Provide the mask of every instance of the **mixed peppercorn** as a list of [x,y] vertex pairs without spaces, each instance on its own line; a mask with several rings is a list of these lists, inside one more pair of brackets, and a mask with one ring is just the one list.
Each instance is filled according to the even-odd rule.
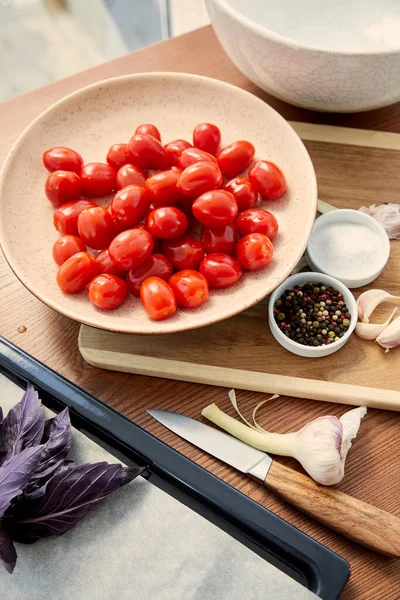
[[341,293],[337,290],[319,283],[309,282],[303,286],[295,286],[293,290],[287,289],[275,303],[274,310],[275,321],[282,332],[290,339],[300,344],[310,346],[323,346],[337,341],[343,336],[350,326],[351,315]]

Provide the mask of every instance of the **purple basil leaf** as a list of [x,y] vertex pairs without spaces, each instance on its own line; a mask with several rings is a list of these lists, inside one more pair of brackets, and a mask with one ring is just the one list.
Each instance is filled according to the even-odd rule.
[[3,463],[5,456],[7,452],[6,445],[5,446],[4,422],[2,409],[0,406],[0,465]]
[[5,419],[3,424],[4,430],[4,439],[7,451],[5,457],[6,460],[16,455],[24,449],[33,446],[40,444],[43,432],[42,407],[37,393],[31,385],[29,385],[20,402],[11,409]]
[[39,462],[41,454],[43,450],[43,446],[36,446],[32,448],[27,448],[15,456],[4,462],[0,469],[0,517],[4,514],[13,498],[20,494],[23,488],[27,483],[31,476],[31,472],[35,469]]
[[48,477],[62,464],[70,449],[72,440],[72,433],[68,408],[66,408],[52,419],[45,422],[45,430],[42,437],[41,444],[44,444],[44,450],[40,458],[40,462],[32,474],[31,483],[43,478]]
[[17,554],[13,543],[10,534],[6,531],[0,529],[0,558],[3,562],[4,566],[9,573],[12,573],[15,567],[17,559]]
[[109,465],[104,462],[93,464],[86,464],[78,466],[70,466],[63,468],[61,473],[56,473],[47,483],[44,495],[32,498],[24,495],[12,508],[12,519],[8,520],[6,525],[14,541],[25,543],[34,543],[39,539],[45,537],[64,534],[81,520],[92,506],[97,503],[114,490],[128,483],[144,470],[140,468],[133,469],[117,464]]

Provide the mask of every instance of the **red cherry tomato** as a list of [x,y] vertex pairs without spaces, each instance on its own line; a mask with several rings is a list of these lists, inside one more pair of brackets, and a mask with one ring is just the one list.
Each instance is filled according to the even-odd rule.
[[48,177],[45,184],[45,194],[56,209],[62,204],[68,201],[78,199],[81,193],[82,185],[80,177],[76,173],[71,171],[58,170],[51,173]]
[[216,158],[211,154],[200,149],[191,147],[186,149],[182,152],[177,165],[184,169],[198,162],[210,162],[214,164],[217,164]]
[[126,164],[119,169],[116,177],[117,189],[119,190],[130,185],[137,185],[143,187],[145,184],[146,179],[146,175],[144,171],[139,167],[131,164]]
[[162,252],[176,270],[189,269],[197,269],[204,256],[204,249],[199,240],[192,235],[186,234],[179,238],[162,242]]
[[249,171],[249,179],[255,190],[261,194],[265,198],[269,200],[273,200],[278,198],[283,195],[287,188],[285,176],[278,166],[271,162],[259,160],[253,165]]
[[179,160],[183,151],[193,146],[185,140],[181,139],[177,139],[166,144],[164,147],[169,157],[170,164],[174,166],[179,166]]
[[140,295],[140,289],[144,280],[151,276],[155,276],[167,281],[173,272],[173,268],[170,262],[161,254],[156,254],[151,255],[147,261],[135,269],[129,270],[126,280],[129,290],[135,295]]
[[161,141],[161,135],[158,129],[154,125],[150,124],[142,124],[137,127],[135,131],[135,135],[138,134],[142,134],[149,135],[155,138],[160,141]]
[[95,202],[85,199],[81,199],[79,200],[70,201],[61,205],[53,214],[53,223],[55,227],[62,235],[67,234],[77,236],[79,235],[77,224],[79,214],[84,210],[88,208],[97,206]]
[[121,305],[125,300],[128,294],[128,287],[124,280],[115,275],[109,274],[99,274],[89,283],[88,292],[89,300],[98,308],[106,310],[114,309]]
[[150,212],[147,219],[147,226],[149,231],[155,238],[164,239],[172,239],[182,236],[188,226],[188,220],[185,214],[177,208],[168,206],[156,209]]
[[196,126],[193,132],[193,146],[209,153],[215,155],[219,147],[221,139],[221,134],[219,129],[216,125],[208,123],[203,123]]
[[178,305],[185,308],[195,308],[201,305],[208,299],[209,293],[207,279],[196,270],[183,270],[171,276],[168,282],[174,294]]
[[109,252],[108,248],[104,248],[101,252],[99,252],[95,258],[95,260],[98,265],[98,272],[102,274],[108,274],[115,275],[121,278],[125,277],[126,271],[119,269],[111,258]]
[[217,162],[224,176],[230,179],[235,177],[250,165],[254,157],[255,151],[254,145],[245,140],[241,140],[232,143],[221,150],[217,156]]
[[180,176],[177,187],[185,195],[193,197],[196,197],[209,190],[219,188],[222,183],[223,179],[221,172],[216,164],[208,162],[198,162],[191,165],[184,170]]
[[168,283],[159,277],[151,276],[144,280],[141,286],[140,295],[142,305],[149,317],[155,320],[162,320],[170,316],[175,313],[177,306],[174,294]]
[[110,194],[116,190],[116,170],[108,164],[102,163],[94,162],[84,165],[81,171],[82,189],[84,194],[90,197],[102,197]]
[[228,182],[223,188],[232,193],[235,197],[238,207],[239,212],[255,207],[257,203],[258,199],[258,194],[253,187],[248,179],[241,177],[236,177]]
[[115,234],[115,227],[113,219],[106,209],[99,206],[88,208],[81,212],[78,218],[78,229],[79,235],[83,241],[89,248],[98,249],[100,250],[108,246]]
[[109,253],[111,258],[120,269],[125,270],[133,269],[144,263],[151,255],[154,245],[153,239],[149,232],[138,228],[126,230],[118,234],[112,241],[109,247]]
[[273,258],[274,248],[268,237],[260,233],[251,233],[240,239],[237,246],[237,258],[242,268],[252,271],[258,270],[263,268],[269,264]]
[[234,195],[225,190],[218,189],[208,191],[204,193],[195,200],[193,204],[193,213],[199,222],[208,227],[215,228],[227,226],[234,221],[238,212],[237,204]]
[[200,272],[207,280],[210,287],[219,289],[229,287],[233,285],[238,281],[242,274],[242,270],[240,264],[236,259],[229,255],[221,253],[214,253],[206,256],[200,264]]
[[235,224],[233,223],[220,228],[208,228],[202,225],[201,232],[201,242],[207,254],[214,253],[221,253],[235,255],[238,236]]
[[181,192],[177,188],[177,182],[178,184],[180,174],[175,171],[169,170],[165,171],[162,171],[151,176],[146,180],[145,186],[148,191],[151,203],[157,208],[163,206],[170,206],[176,204],[182,196]]
[[119,230],[131,228],[137,224],[145,215],[149,209],[150,204],[149,195],[144,187],[142,187],[135,185],[130,185],[117,192],[114,197],[111,203],[111,213],[117,224]]
[[144,169],[153,169],[157,170],[166,169],[169,165],[169,158],[167,153],[160,141],[151,135],[141,134],[136,134],[129,140],[129,149],[133,157],[134,164]]
[[77,293],[84,289],[94,276],[98,274],[98,266],[93,257],[86,252],[78,252],[69,258],[59,267],[56,278],[57,283],[61,290],[67,293]]
[[86,250],[85,244],[79,237],[72,235],[64,235],[55,242],[52,249],[53,259],[59,266],[65,262],[69,257],[79,252],[82,252]]
[[278,223],[275,217],[268,211],[261,209],[254,208],[243,211],[239,214],[236,220],[236,224],[237,230],[240,236],[244,236],[250,233],[261,233],[267,236],[271,240],[275,237],[278,231]]
[[133,158],[129,150],[128,144],[121,143],[119,144],[113,144],[110,148],[107,154],[106,160],[109,165],[116,170],[118,170],[124,165],[132,163]]
[[43,163],[47,170],[51,172],[59,170],[76,172],[78,176],[83,165],[83,158],[75,151],[66,147],[55,147],[43,152]]

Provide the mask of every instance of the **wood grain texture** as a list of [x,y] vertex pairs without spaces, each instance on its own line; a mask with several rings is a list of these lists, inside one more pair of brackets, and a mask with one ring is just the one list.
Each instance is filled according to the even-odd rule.
[[[352,575],[342,596],[343,600],[398,600],[400,596],[399,562],[362,548],[303,515],[256,482],[204,453],[165,429],[146,413],[148,407],[179,411],[198,420],[202,407],[216,401],[222,410],[230,411],[226,390],[207,386],[99,370],[85,363],[79,354],[77,343],[79,325],[52,311],[30,294],[14,276],[2,256],[0,262],[0,333],[25,350],[181,452],[347,559],[351,565]],[[400,104],[368,113],[341,115],[323,114],[297,109],[272,98],[251,84],[234,66],[221,49],[210,27],[148,48],[11,100],[0,105],[0,165],[16,138],[30,121],[53,102],[84,85],[109,77],[128,73],[159,70],[191,72],[218,78],[242,87],[265,99],[287,118],[292,120],[400,132]],[[356,439],[347,460],[345,480],[340,485],[341,490],[400,517],[400,427],[398,414],[372,410],[363,420],[360,437]],[[292,399],[284,397],[271,403],[260,420],[262,425],[282,432],[297,429],[309,420],[328,413],[341,415],[345,409],[338,405]],[[330,184],[343,175],[334,168],[332,173],[324,175],[319,182],[321,198],[332,201]],[[382,157],[380,165],[395,175],[393,183],[385,187],[387,193],[398,199],[399,168]],[[238,392],[238,400],[246,416],[263,395],[252,392]],[[319,156],[318,143],[314,144],[313,159],[320,177],[321,165],[329,162],[329,156]],[[385,271],[380,283],[394,292],[390,271]],[[366,158],[356,160],[357,150],[353,150],[354,172],[358,170]],[[347,364],[341,364],[337,377],[345,381]],[[386,180],[370,178],[378,191]],[[297,468],[295,461],[282,458],[281,463]],[[250,362],[239,342],[238,347],[244,361]],[[355,188],[348,195],[356,194],[358,206],[363,202]],[[368,168],[373,166],[376,154],[373,149]],[[18,327],[24,325],[28,330],[18,334]],[[400,265],[392,263],[391,272],[398,270]],[[312,361],[313,369],[319,368],[317,362]],[[378,371],[371,361],[370,368]],[[346,195],[343,206],[349,201]]]
[[319,485],[307,476],[273,460],[264,483],[266,487],[297,508],[329,527],[364,546],[383,554],[395,557],[400,557],[400,519],[373,506],[337,490]]

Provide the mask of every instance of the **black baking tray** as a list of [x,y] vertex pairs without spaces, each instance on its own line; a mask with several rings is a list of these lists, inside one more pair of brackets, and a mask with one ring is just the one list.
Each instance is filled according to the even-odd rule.
[[350,568],[345,560],[181,454],[126,418],[15,346],[0,336],[0,371],[23,388],[28,381],[37,389],[44,405],[58,412],[68,406],[73,425],[125,463],[147,467],[145,478],[216,525],[285,573],[325,600],[335,600],[339,597],[350,575]]

